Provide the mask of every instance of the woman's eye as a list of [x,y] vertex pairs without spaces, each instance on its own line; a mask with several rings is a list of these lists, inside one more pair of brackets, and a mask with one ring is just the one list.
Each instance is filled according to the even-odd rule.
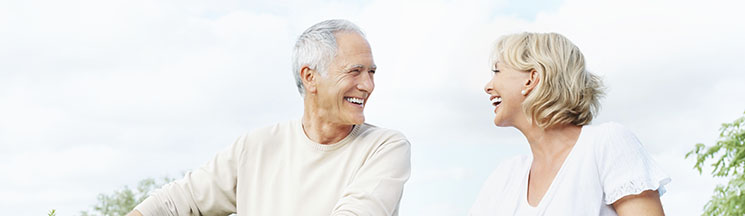
[[496,73],[500,72],[500,71],[496,69],[492,69],[493,72]]

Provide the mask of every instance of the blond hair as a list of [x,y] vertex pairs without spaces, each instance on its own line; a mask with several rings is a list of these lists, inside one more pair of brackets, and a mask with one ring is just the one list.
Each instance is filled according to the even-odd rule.
[[517,70],[529,72],[533,70],[538,72],[540,80],[537,85],[530,93],[522,104],[523,111],[530,121],[534,121],[540,128],[547,128],[558,125],[569,124],[581,126],[589,124],[600,108],[599,100],[604,95],[601,78],[585,70],[585,59],[578,47],[562,35],[555,33],[520,33],[503,36],[498,40],[492,56],[492,63],[506,64]]

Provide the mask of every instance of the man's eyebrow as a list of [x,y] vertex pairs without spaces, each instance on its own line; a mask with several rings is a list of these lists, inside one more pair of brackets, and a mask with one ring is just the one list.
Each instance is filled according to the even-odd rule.
[[[366,67],[362,64],[356,64],[348,66],[344,69],[346,70],[349,71],[347,70],[358,69],[363,69]],[[376,70],[377,68],[377,66],[375,65],[373,65],[368,69],[372,70]]]
[[345,70],[360,69],[364,68],[364,65],[360,64],[353,64],[355,65],[350,65],[345,68]]

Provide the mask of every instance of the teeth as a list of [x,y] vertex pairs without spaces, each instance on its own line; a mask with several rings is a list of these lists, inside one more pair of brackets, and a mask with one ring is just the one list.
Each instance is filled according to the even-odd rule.
[[360,98],[347,97],[346,100],[353,103],[357,104],[361,104],[359,105],[363,104],[364,100]]
[[493,99],[490,101],[493,103],[501,103],[502,101],[501,97],[497,97]]

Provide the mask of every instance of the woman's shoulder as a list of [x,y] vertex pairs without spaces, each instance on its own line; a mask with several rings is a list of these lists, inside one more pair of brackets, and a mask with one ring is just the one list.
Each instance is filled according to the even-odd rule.
[[510,180],[516,179],[522,177],[523,172],[530,166],[531,159],[529,155],[516,155],[503,160],[497,166],[492,172],[484,185],[484,189],[491,188],[488,190],[499,190],[504,187],[509,185],[512,181]]
[[588,127],[593,133],[602,135],[621,136],[629,135],[633,135],[633,134],[628,128],[621,124],[616,122],[611,121],[595,124],[585,126]]
[[641,142],[631,130],[620,124],[615,122],[606,122],[595,126],[598,134],[598,142],[595,143],[595,151],[597,158],[596,162],[600,179],[603,186],[604,195],[603,199],[605,204],[611,204],[625,196],[633,194],[638,194],[645,190],[658,190],[661,196],[665,191],[664,185],[670,182],[670,178],[662,170],[657,164]]
[[483,185],[475,202],[472,207],[469,215],[490,215],[499,210],[497,206],[501,204],[508,203],[506,200],[519,198],[519,183],[521,178],[525,177],[521,171],[525,171],[526,167],[530,167],[530,157],[527,155],[518,155],[502,160],[492,172],[491,174]]
[[530,155],[525,154],[521,154],[521,155],[512,156],[505,159],[498,163],[498,165],[495,171],[511,172],[515,172],[518,169],[523,168],[527,165],[530,165],[531,159]]
[[642,147],[641,143],[633,132],[622,124],[615,122],[606,122],[602,123],[585,126],[587,127],[582,130],[587,130],[584,136],[588,136],[587,140],[593,143],[592,148],[595,148],[596,153],[620,150],[617,148],[626,149],[636,149]]

